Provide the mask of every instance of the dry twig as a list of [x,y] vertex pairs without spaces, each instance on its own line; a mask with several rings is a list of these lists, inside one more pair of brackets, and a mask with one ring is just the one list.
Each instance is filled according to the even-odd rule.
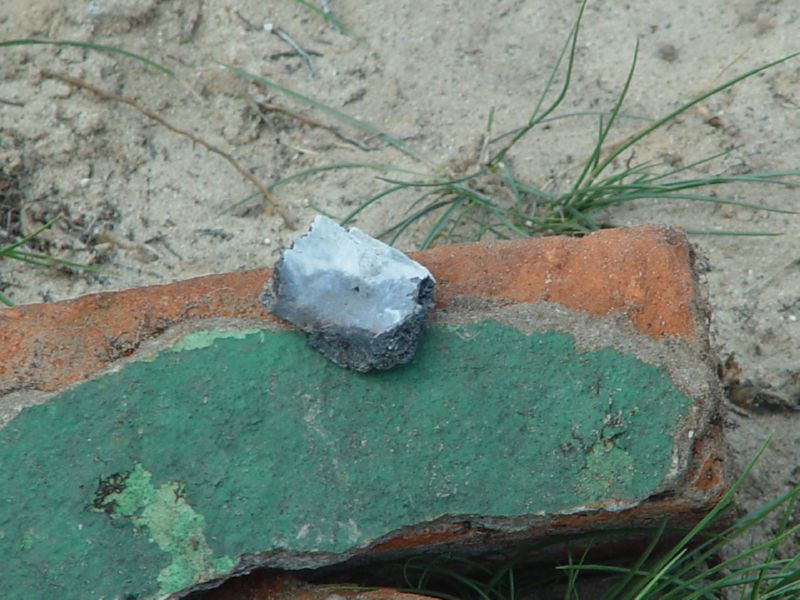
[[269,34],[274,34],[292,48],[294,54],[300,57],[309,71],[311,80],[315,78],[315,74],[311,60],[309,51],[307,51],[284,30],[270,22],[265,22],[262,28],[257,27],[237,10],[233,12],[245,25],[248,30],[257,31],[262,31]]
[[258,115],[264,120],[263,112],[277,112],[295,119],[308,126],[320,128],[327,130],[344,142],[367,152],[375,150],[358,139],[347,136],[341,132],[338,128],[334,127],[280,105],[264,101],[259,101],[249,98]]
[[278,205],[274,196],[262,181],[240,165],[231,155],[190,132],[173,125],[156,113],[143,106],[133,99],[104,90],[79,79],[45,69],[42,69],[42,76],[54,78],[76,87],[88,90],[105,99],[127,104],[143,115],[165,127],[173,132],[188,138],[193,142],[218,155],[224,159],[239,173],[254,185],[268,203],[270,211],[277,213],[288,227],[293,227],[293,223],[282,208]]

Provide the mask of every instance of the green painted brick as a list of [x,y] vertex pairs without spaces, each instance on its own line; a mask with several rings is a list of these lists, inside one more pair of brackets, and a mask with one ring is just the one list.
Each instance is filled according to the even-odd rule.
[[0,588],[12,591],[9,598],[32,598],[46,589],[61,598],[157,597],[228,572],[243,554],[283,550],[290,554],[341,553],[363,546],[400,528],[448,515],[514,516],[572,511],[595,503],[630,502],[651,495],[669,472],[677,425],[692,403],[661,369],[608,347],[579,352],[571,335],[551,331],[526,335],[507,325],[488,321],[461,325],[436,325],[427,333],[412,363],[387,372],[360,374],[338,368],[307,347],[304,335],[291,331],[201,332],[185,338],[169,350],[66,390],[43,405],[27,408],[0,433]]

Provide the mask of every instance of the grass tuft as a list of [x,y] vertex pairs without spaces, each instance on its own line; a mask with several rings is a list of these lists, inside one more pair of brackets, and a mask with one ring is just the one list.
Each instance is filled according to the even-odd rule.
[[[359,169],[374,171],[382,188],[363,200],[351,213],[336,216],[342,224],[354,223],[363,212],[385,204],[400,194],[413,194],[414,200],[380,235],[393,244],[412,231],[423,249],[442,242],[553,235],[580,235],[611,225],[603,218],[622,204],[644,200],[663,202],[689,201],[795,215],[799,211],[773,208],[717,195],[717,187],[731,185],[795,187],[800,179],[800,170],[691,177],[690,173],[728,155],[732,150],[706,157],[678,168],[659,162],[630,163],[620,171],[614,165],[638,143],[696,105],[745,80],[797,57],[798,51],[745,72],[688,101],[661,118],[650,120],[639,130],[617,144],[608,144],[609,135],[621,118],[642,119],[622,112],[624,101],[632,85],[638,56],[638,41],[634,48],[633,59],[619,94],[610,112],[557,113],[568,94],[575,66],[580,26],[587,0],[583,1],[565,42],[526,122],[513,130],[491,137],[493,111],[489,112],[484,145],[477,159],[461,161],[469,166],[459,171],[426,157],[399,138],[375,126],[264,77],[232,65],[217,63],[232,73],[325,113],[328,117],[388,145],[416,164],[415,169],[387,163],[353,162],[314,166],[277,179],[265,187],[267,194],[288,183],[330,170]],[[581,116],[593,116],[598,122],[596,139],[577,175],[563,191],[555,191],[528,181],[515,172],[507,159],[518,143],[534,129],[548,122]],[[142,55],[112,46],[69,40],[16,39],[0,42],[0,48],[30,45],[47,45],[82,48],[132,59],[177,80],[176,72]],[[20,250],[15,244],[0,250],[0,255],[40,265],[53,259]],[[698,235],[776,236],[781,232],[762,231],[688,230]],[[348,29],[331,14],[304,0],[294,0],[351,36]],[[263,191],[247,197],[228,208],[226,212],[263,195]],[[0,302],[8,304],[10,300],[0,294]]]
[[31,39],[11,39],[13,40],[0,41],[0,48],[7,47],[13,47],[29,45],[48,45],[60,47],[75,47],[83,49],[101,52],[133,59],[155,69],[172,78],[178,79],[175,72],[165,66],[143,56],[117,47],[87,42],[71,40],[53,40]]
[[[20,261],[41,268],[60,268],[67,267],[72,269],[95,272],[100,272],[98,268],[91,265],[83,264],[53,257],[46,254],[32,252],[22,249],[26,244],[34,239],[61,219],[61,214],[24,237],[13,243],[0,248],[0,259],[7,259]],[[14,306],[13,302],[4,294],[0,293],[0,304],[7,306]]]
[[[418,557],[407,561],[402,568],[404,591],[450,600],[515,600],[540,589],[546,583],[562,584],[565,600],[591,597],[600,600],[715,600],[719,598],[766,599],[795,599],[800,597],[800,556],[778,559],[778,549],[782,543],[800,532],[800,524],[792,525],[792,516],[800,490],[800,484],[757,510],[726,525],[734,511],[733,498],[767,446],[768,440],[747,464],[738,478],[710,512],[692,529],[682,534],[663,521],[659,527],[650,530],[650,542],[640,556],[631,560],[606,563],[588,563],[587,558],[592,545],[610,536],[639,535],[648,531],[644,529],[615,530],[555,538],[530,546],[502,565],[493,567],[471,559],[450,555]],[[585,549],[577,563],[569,554],[567,564],[551,569],[538,569],[530,576],[532,568],[525,563],[548,546],[567,544],[581,542]],[[766,541],[738,553],[725,552],[732,543],[777,510],[784,512],[776,532]],[[680,540],[664,552],[656,553],[667,533]],[[590,596],[581,595],[582,583],[596,586]],[[602,577],[602,591],[598,591],[598,576]]]
[[[728,205],[754,210],[799,215],[796,211],[740,201],[716,194],[716,188],[729,184],[794,187],[800,178],[800,169],[777,172],[759,172],[736,176],[720,174],[689,178],[689,171],[728,155],[730,151],[700,159],[689,165],[677,168],[658,162],[635,163],[615,172],[612,168],[627,151],[689,109],[740,82],[795,58],[800,52],[793,53],[745,72],[690,100],[616,144],[608,144],[609,134],[623,115],[622,106],[633,81],[638,54],[638,42],[625,80],[611,111],[598,115],[598,134],[579,173],[563,193],[548,191],[519,177],[505,160],[519,141],[545,122],[576,115],[553,115],[567,97],[575,64],[578,35],[585,5],[584,1],[563,47],[526,123],[513,131],[489,139],[493,115],[490,111],[485,146],[474,167],[466,174],[451,172],[418,153],[396,137],[307,96],[235,66],[223,65],[228,70],[323,112],[338,121],[381,140],[420,165],[422,171],[406,179],[377,178],[388,186],[367,198],[352,212],[339,218],[343,224],[353,221],[360,213],[401,193],[416,193],[416,201],[381,235],[394,244],[404,233],[425,226],[422,249],[443,241],[478,240],[488,235],[497,238],[531,236],[584,234],[610,225],[598,216],[629,202],[643,200],[664,202],[683,201]],[[693,231],[689,233],[721,235],[774,236],[780,233],[764,231]],[[332,165],[301,171],[278,181],[274,185],[338,167]]]

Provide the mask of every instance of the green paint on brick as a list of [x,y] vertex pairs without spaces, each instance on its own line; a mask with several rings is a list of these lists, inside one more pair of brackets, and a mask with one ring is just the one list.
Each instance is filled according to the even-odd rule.
[[226,573],[235,566],[235,562],[226,557],[214,559],[204,535],[204,518],[195,512],[185,501],[183,484],[179,482],[168,482],[156,489],[151,482],[152,475],[138,463],[120,485],[121,490],[103,496],[103,504],[109,507],[108,513],[111,518],[128,517],[136,527],[146,530],[158,547],[172,556],[172,562],[159,573],[160,595],[179,591],[197,583],[208,580]]
[[186,335],[179,339],[176,343],[170,350],[175,351],[195,350],[204,348],[212,345],[215,340],[226,338],[243,339],[250,335],[257,334],[262,336],[262,330],[258,329],[245,329],[243,330],[209,330],[194,332]]
[[634,482],[635,466],[631,454],[619,447],[610,439],[603,439],[591,447],[586,455],[586,463],[579,486],[580,494],[588,498],[631,497],[632,486]]
[[357,374],[337,368],[308,347],[304,336],[294,331],[259,331],[240,337],[207,332],[202,343],[184,344],[182,352],[164,352],[68,390],[46,404],[27,409],[0,432],[0,588],[15,591],[10,597],[34,597],[44,588],[61,598],[153,596],[204,573],[217,573],[245,553],[279,550],[336,553],[360,546],[404,526],[451,514],[508,516],[565,511],[597,502],[643,498],[655,489],[669,470],[676,424],[691,404],[662,370],[609,348],[578,352],[570,335],[552,332],[525,335],[510,327],[488,322],[460,326],[437,326],[427,333],[412,364],[383,373]]

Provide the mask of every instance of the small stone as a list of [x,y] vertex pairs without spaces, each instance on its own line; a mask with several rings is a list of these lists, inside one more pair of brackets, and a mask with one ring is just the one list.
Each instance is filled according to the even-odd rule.
[[676,61],[679,55],[679,51],[677,47],[669,42],[658,47],[657,53],[660,58],[665,61],[671,63]]
[[310,345],[338,365],[361,372],[389,369],[412,359],[425,325],[426,312],[432,307],[435,280],[427,269],[401,252],[373,238],[356,228],[344,229],[326,217],[318,216],[313,222],[308,233],[295,240],[291,248],[284,251],[260,297],[262,303],[270,313],[295,325],[309,334]]

